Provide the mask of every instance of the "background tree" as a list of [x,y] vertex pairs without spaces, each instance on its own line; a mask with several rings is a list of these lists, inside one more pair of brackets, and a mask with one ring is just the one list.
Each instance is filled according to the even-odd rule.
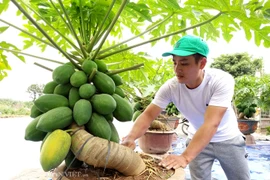
[[27,89],[28,94],[29,93],[32,100],[35,101],[38,97],[42,95],[43,93],[42,94],[45,85],[43,84],[34,84],[30,85]]
[[263,59],[261,58],[254,58],[250,55],[247,53],[236,53],[234,54],[224,54],[216,58],[214,58],[214,62],[212,63],[211,63],[210,67],[221,69],[230,73],[235,78],[240,76],[247,75],[255,76],[255,73],[259,71],[261,74],[263,70]]

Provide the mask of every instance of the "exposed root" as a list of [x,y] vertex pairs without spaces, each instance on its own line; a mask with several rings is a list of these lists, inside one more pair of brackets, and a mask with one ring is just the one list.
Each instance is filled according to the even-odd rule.
[[[139,155],[141,156],[143,160],[146,165],[146,166],[145,170],[140,174],[144,174],[147,175],[147,180],[153,178],[151,179],[155,179],[157,176],[161,178],[162,179],[164,179],[165,178],[161,176],[162,173],[163,175],[165,171],[166,177],[167,175],[166,179],[170,177],[174,174],[174,170],[168,170],[160,166],[158,166],[159,160],[154,158],[150,156],[144,155]],[[160,172],[162,171],[163,173]]]
[[[158,159],[145,154],[140,154],[140,155],[144,162],[146,166],[146,168],[139,175],[130,177],[129,176],[128,180],[162,180],[170,178],[174,173],[175,171],[171,169],[169,170],[158,165],[158,164],[160,160]],[[81,175],[83,175],[83,177],[88,177],[89,179],[106,180],[121,180],[127,177],[115,170],[110,169],[106,169],[105,174],[104,172],[104,168],[94,168],[93,166],[85,164],[85,166],[81,167],[79,173]],[[70,174],[74,173],[74,169],[70,169],[69,172],[66,172],[67,175]],[[78,180],[77,178],[73,179],[70,175],[66,177],[71,178],[71,180]]]
[[151,124],[149,128],[149,130],[158,130],[165,131],[169,130],[166,125],[166,124],[163,123],[157,120],[154,120]]

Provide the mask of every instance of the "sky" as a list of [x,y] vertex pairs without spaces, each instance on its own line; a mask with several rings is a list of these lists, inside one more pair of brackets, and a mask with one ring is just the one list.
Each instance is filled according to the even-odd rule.
[[[31,99],[29,93],[26,92],[27,88],[32,84],[45,84],[52,80],[52,73],[33,64],[36,61],[53,69],[57,66],[57,64],[44,61],[26,56],[26,61],[25,63],[21,61],[12,55],[8,54],[8,61],[12,68],[12,70],[8,71],[8,77],[4,78],[0,83],[0,98],[7,98],[15,100],[26,101],[30,101]],[[261,46],[260,47],[256,46],[253,40],[247,41],[245,37],[244,32],[238,32],[229,43],[221,39],[217,42],[207,41],[210,50],[208,58],[208,67],[214,59],[222,54],[228,54],[246,52],[251,55],[255,58],[263,58],[266,73],[270,73],[270,61],[268,60],[269,56],[269,49],[265,48]],[[158,58],[162,58],[161,53],[172,50],[172,46],[161,39],[154,47],[151,47],[150,44],[139,47],[134,51],[145,51],[152,56]],[[63,57],[59,55],[59,53],[53,49],[49,49],[42,53],[38,48],[34,47],[26,51],[29,53],[57,60],[66,61]],[[11,28],[3,34],[0,34],[0,41],[6,41],[11,43],[20,45],[22,42],[20,38],[15,35],[19,32]],[[12,12],[9,11],[1,15],[1,19],[7,20],[12,23],[13,22],[14,24],[18,23],[18,18],[16,18]],[[0,27],[3,26],[0,22]]]

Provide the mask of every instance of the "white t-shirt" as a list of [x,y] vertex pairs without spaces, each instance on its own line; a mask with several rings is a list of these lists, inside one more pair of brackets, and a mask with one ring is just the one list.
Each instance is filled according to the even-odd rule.
[[233,138],[241,133],[239,129],[235,113],[232,107],[232,99],[234,91],[234,78],[228,73],[218,69],[204,69],[205,73],[204,78],[202,82],[197,88],[193,89],[188,89],[185,84],[180,84],[176,77],[169,80],[164,84],[161,87],[156,94],[154,99],[152,103],[164,109],[172,101],[184,117],[188,119],[190,123],[189,130],[189,138],[192,138],[195,133],[200,127],[204,121],[204,114],[208,105],[227,107],[227,109],[220,123],[216,133],[211,140],[211,142],[218,142],[227,140]]

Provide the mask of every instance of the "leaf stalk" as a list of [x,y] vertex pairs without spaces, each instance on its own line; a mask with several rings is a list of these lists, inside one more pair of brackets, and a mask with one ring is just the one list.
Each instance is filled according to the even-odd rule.
[[101,33],[101,32],[104,25],[109,16],[110,13],[114,5],[116,0],[113,0],[113,1],[110,6],[101,24],[98,29],[98,30],[94,35],[92,38],[92,41],[91,39],[90,43],[87,48],[87,52],[90,53],[93,49],[94,46],[98,40],[100,36],[100,34],[102,34],[105,32]]
[[105,34],[98,47],[95,51],[94,55],[93,55],[92,59],[95,59],[97,56],[99,52],[99,51],[103,45],[105,41],[107,38],[107,37],[115,24],[117,21],[127,2],[129,1],[127,0],[123,0],[119,9],[117,13],[112,21]]
[[142,63],[131,67],[125,68],[119,70],[115,70],[108,73],[106,74],[108,75],[112,75],[117,74],[128,71],[140,69],[139,68],[145,65]]
[[65,64],[59,61],[46,58],[38,56],[37,56],[30,54],[15,50],[8,49],[4,48],[0,48],[0,50],[8,51],[9,52],[16,53],[32,57],[37,58],[42,60],[46,60],[47,61],[56,63],[61,64]]
[[71,32],[77,41],[77,42],[79,45],[82,52],[84,56],[84,58],[87,58],[87,55],[83,46],[77,35],[73,26],[67,13],[61,0],[58,0],[58,1],[65,16],[70,26],[70,28]]
[[35,21],[24,9],[20,6],[16,0],[11,0],[14,5],[21,11],[34,26],[49,40],[53,45],[54,46],[68,59],[79,69],[82,69],[71,59],[73,58],[70,58],[68,54],[59,47],[50,37]]
[[101,51],[100,51],[99,55],[109,51],[110,50],[123,44],[139,37],[147,33],[148,32],[149,32],[157,27],[161,24],[163,23],[172,17],[174,13],[171,14],[167,17],[165,18],[161,21],[155,25],[148,29],[138,35],[135,36],[131,38],[121,42],[112,46]]
[[118,53],[129,50],[133,48],[138,47],[142,45],[157,41],[158,40],[163,39],[176,34],[182,33],[188,30],[193,29],[197,27],[201,26],[210,22],[219,17],[222,13],[221,11],[220,13],[219,13],[211,18],[205,21],[189,27],[182,29],[178,31],[175,31],[175,32],[164,35],[157,38],[152,39],[147,41],[145,41],[141,43],[136,44],[132,46],[127,47],[113,52],[103,55],[97,57],[97,59],[102,59]]

